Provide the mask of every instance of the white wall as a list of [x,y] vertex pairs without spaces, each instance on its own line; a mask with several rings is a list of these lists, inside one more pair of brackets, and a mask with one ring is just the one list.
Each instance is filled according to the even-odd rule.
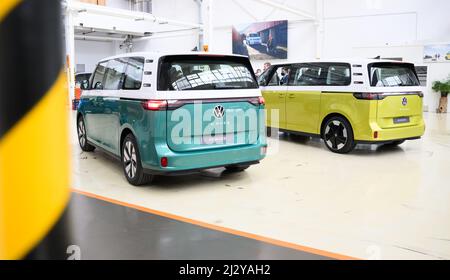
[[439,95],[431,90],[431,85],[433,81],[445,78],[450,74],[450,63],[423,63],[423,45],[430,43],[450,43],[450,18],[448,14],[450,7],[450,1],[446,0],[330,0],[324,0],[324,44],[323,53],[325,57],[374,57],[379,55],[383,57],[401,57],[416,64],[428,66],[428,82],[424,102],[429,111],[435,111],[438,106]]
[[90,72],[94,71],[96,63],[100,60],[106,57],[111,56],[116,54],[116,49],[115,51],[114,43],[108,42],[86,41],[75,40],[75,64],[86,64],[86,71]]
[[[450,40],[450,28],[448,15],[448,11],[450,4],[449,0],[324,0],[324,15],[327,21],[338,23],[339,19],[343,20],[354,19],[357,23],[359,18],[367,18],[366,24],[368,28],[372,27],[370,31],[376,30],[376,27],[385,25],[384,20],[388,21],[391,26],[386,35],[389,39],[394,32],[402,38],[405,38],[398,26],[403,26],[404,22],[399,19],[396,21],[392,21],[390,16],[412,15],[416,16],[416,21],[410,23],[416,27],[416,36],[409,38],[413,40]],[[385,37],[379,37],[379,43],[386,43]],[[355,34],[353,42],[359,42],[359,36]],[[378,23],[370,20],[374,20],[378,19]]]

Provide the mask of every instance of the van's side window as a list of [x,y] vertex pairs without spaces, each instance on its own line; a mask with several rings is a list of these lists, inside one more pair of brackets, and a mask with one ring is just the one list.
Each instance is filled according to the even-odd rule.
[[279,76],[277,72],[278,72],[278,69],[274,71],[273,72],[272,76],[268,84],[268,86],[279,86],[280,82],[280,80]]
[[327,85],[334,86],[345,86],[350,85],[351,81],[351,77],[350,72],[351,72],[350,67],[349,65],[330,65],[328,69],[327,76]]
[[286,86],[289,82],[289,76],[291,72],[291,66],[289,65],[285,65],[287,66],[281,66],[277,67],[275,71],[274,71],[270,81],[269,82],[268,86]]
[[302,64],[298,65],[295,65],[292,70],[290,74],[291,74],[289,85],[294,86],[316,86],[325,85],[325,82],[323,80],[324,69],[321,65],[315,64]]
[[266,86],[266,85],[268,81],[269,75],[271,74],[272,70],[273,69],[268,69],[260,75],[257,79],[259,85],[262,86]]
[[127,63],[128,65],[125,73],[125,77],[123,89],[130,90],[137,90],[141,88],[144,69],[144,58],[140,57],[130,57],[132,58],[128,58]]
[[99,63],[93,76],[91,84],[91,88],[97,90],[102,90],[103,88],[103,82],[106,70],[107,61]]
[[349,64],[341,63],[311,63],[309,64],[303,64],[295,65],[292,70],[289,85],[296,86],[346,86],[351,84],[351,72]]
[[125,59],[113,59],[108,62],[106,75],[104,89],[107,90],[115,90],[120,89],[122,88],[125,72],[126,66]]

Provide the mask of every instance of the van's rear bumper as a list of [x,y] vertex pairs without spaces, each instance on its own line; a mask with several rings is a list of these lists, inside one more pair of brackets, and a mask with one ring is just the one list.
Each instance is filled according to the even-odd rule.
[[[213,166],[201,168],[192,169],[184,170],[179,170],[175,171],[171,170],[172,171],[166,170],[159,170],[144,168],[144,173],[155,175],[172,176],[181,176],[194,174],[198,173],[207,169],[219,168],[228,166],[231,164],[227,164],[225,165]],[[255,165],[261,163],[258,161],[253,161],[251,162],[245,162],[237,164],[234,165],[238,166],[246,166]]]
[[191,152],[175,152],[163,146],[158,152],[158,158],[167,157],[168,161],[168,167],[155,166],[150,164],[142,163],[145,172],[150,174],[161,175],[183,175],[195,173],[202,170],[220,167],[235,165],[241,166],[258,164],[266,156],[265,152],[267,148],[267,144],[258,143],[256,144],[239,147],[225,148]]
[[415,137],[411,138],[403,138],[399,139],[385,140],[378,141],[372,140],[369,141],[365,140],[356,140],[354,141],[358,144],[386,144],[391,143],[396,141],[411,140],[418,140],[422,138],[420,137]]
[[[380,144],[403,140],[415,140],[419,139],[424,135],[425,131],[425,124],[423,121],[418,125],[392,128],[384,129],[381,128],[377,125],[371,125],[371,134],[366,136],[361,139],[355,139],[355,142],[363,144],[364,143],[372,144],[372,143],[376,144]],[[379,133],[378,134],[378,138],[374,138],[375,132]]]

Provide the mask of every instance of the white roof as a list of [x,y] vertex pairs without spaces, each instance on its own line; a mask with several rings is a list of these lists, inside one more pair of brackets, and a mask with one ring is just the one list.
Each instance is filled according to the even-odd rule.
[[319,62],[326,63],[348,63],[353,65],[356,64],[363,65],[367,65],[373,63],[397,63],[401,64],[404,63],[409,63],[413,64],[413,63],[405,61],[388,60],[384,59],[379,59],[357,58],[339,58],[341,59],[335,58],[327,59],[323,58],[325,59],[320,59],[309,61],[288,61],[283,63],[279,63],[271,64],[276,66],[281,65],[289,64],[306,63],[315,63]]
[[245,56],[233,54],[221,53],[199,52],[192,51],[190,52],[138,52],[126,53],[109,57],[107,57],[101,60],[102,61],[125,57],[136,57],[157,58],[169,55],[189,55],[220,56],[228,56],[239,57],[243,57],[248,58]]

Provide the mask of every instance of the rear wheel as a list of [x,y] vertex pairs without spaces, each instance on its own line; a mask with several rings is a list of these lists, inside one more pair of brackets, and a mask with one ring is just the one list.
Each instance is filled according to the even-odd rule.
[[249,168],[251,166],[247,165],[229,165],[231,166],[226,166],[225,169],[230,172],[241,172]]
[[81,115],[78,119],[77,126],[77,131],[79,143],[81,149],[86,152],[91,152],[95,150],[95,147],[89,144],[87,140],[87,136],[85,124],[84,119]]
[[139,152],[136,139],[132,134],[128,134],[125,138],[122,145],[122,151],[121,156],[123,169],[125,176],[130,184],[136,186],[140,186],[149,183],[153,180],[154,176],[149,174],[145,174],[142,166]]
[[335,153],[343,154],[351,152],[355,147],[354,137],[353,132],[351,126],[348,121],[344,118],[339,116],[334,116],[329,119],[325,124],[322,135],[326,145],[329,150]]

